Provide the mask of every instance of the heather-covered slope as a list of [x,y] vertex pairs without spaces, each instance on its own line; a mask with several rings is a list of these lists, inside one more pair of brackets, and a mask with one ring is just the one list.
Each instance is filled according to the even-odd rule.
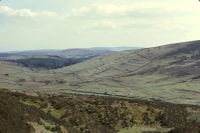
[[199,124],[199,114],[200,112],[199,107],[195,106],[181,105],[177,105],[156,101],[152,102],[137,100],[128,100],[116,98],[78,95],[69,94],[61,95],[56,95],[38,94],[38,96],[29,96],[18,93],[12,93],[4,90],[0,90],[0,133],[5,133],[78,133],[128,133],[129,130],[133,133],[150,133],[154,132],[159,133],[199,133],[200,129]]

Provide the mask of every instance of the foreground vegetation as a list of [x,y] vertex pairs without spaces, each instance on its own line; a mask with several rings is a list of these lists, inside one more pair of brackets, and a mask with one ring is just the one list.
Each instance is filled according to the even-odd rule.
[[11,92],[4,90],[0,90],[0,133],[39,133],[43,132],[50,133],[121,133],[156,133],[199,133],[200,129],[200,109],[198,106],[184,105],[178,105],[156,101],[129,100],[117,98],[94,96],[77,95],[73,94],[57,95],[38,94],[38,96],[29,96],[21,93]]

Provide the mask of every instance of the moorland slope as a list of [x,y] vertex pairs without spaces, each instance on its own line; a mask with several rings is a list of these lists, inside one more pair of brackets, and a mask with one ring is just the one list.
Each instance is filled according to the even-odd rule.
[[92,96],[76,95],[72,94],[60,95],[38,94],[38,96],[29,96],[18,93],[12,93],[1,89],[0,92],[0,132],[3,133],[130,133],[128,132],[135,133],[199,133],[200,127],[199,115],[200,111],[197,106],[177,105],[161,102],[152,102],[133,100],[127,100],[116,98]]
[[173,44],[150,48],[136,50],[131,50],[119,52],[115,52],[110,54],[94,58],[75,65],[54,70],[32,70],[12,64],[14,63],[1,62],[0,67],[1,70],[0,87],[18,91],[25,91],[31,93],[38,92],[38,91],[46,93],[80,93],[94,95],[105,95],[129,98],[152,99],[161,100],[175,103],[192,104],[200,105],[200,98],[199,83],[200,77],[199,73],[200,69],[200,41],[191,41],[193,42],[188,42]]
[[191,41],[193,42],[188,42],[166,45],[158,47],[148,48],[135,51],[125,51],[121,52],[113,53],[109,55],[98,57],[82,63],[68,67],[56,70],[56,72],[60,72],[66,74],[67,77],[74,77],[72,78],[68,78],[68,80],[73,79],[71,84],[78,87],[75,89],[91,92],[99,92],[114,95],[123,95],[131,97],[134,96],[142,98],[154,98],[173,102],[188,103],[192,103],[199,104],[200,98],[199,84],[200,76],[199,74],[200,70],[200,41]]

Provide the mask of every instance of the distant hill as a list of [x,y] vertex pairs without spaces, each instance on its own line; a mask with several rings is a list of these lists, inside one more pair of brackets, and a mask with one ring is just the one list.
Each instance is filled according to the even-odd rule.
[[104,50],[117,51],[121,51],[132,50],[143,49],[140,47],[98,47],[94,48],[90,48],[90,49],[99,50]]
[[31,57],[48,56],[48,55],[53,56],[58,56],[62,58],[79,58],[90,57],[94,57],[103,55],[116,51],[123,51],[127,50],[140,49],[136,47],[98,47],[96,48],[78,48],[62,50],[36,50],[18,51],[4,52],[0,52],[0,59],[19,59]]
[[40,50],[26,51],[12,52],[8,52],[0,53],[0,59],[22,59],[36,57],[41,57],[56,56],[62,58],[80,58],[91,57],[98,56],[110,53],[112,52],[108,50],[101,50],[85,49],[68,49],[66,50]]
[[105,55],[114,52],[118,50],[122,50],[129,49],[128,47],[126,48],[124,47],[116,48],[112,47],[114,48],[92,48],[76,49],[56,50],[36,50],[28,51],[14,52],[16,51],[4,53],[0,53],[0,60],[9,61],[9,62],[13,62],[26,67],[37,68],[51,69],[55,69],[59,68],[76,64],[90,59],[95,57]]
[[66,66],[68,66],[79,63],[92,58],[106,54],[110,53],[113,51],[103,50],[93,50],[87,49],[89,50],[83,49],[71,49],[67,50],[40,50],[26,51],[16,52],[0,53],[0,60],[6,61],[13,62],[26,67],[36,68],[53,69],[60,68]]

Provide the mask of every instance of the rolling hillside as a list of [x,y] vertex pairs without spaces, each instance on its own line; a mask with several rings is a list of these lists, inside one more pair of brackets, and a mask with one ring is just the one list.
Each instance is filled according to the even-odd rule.
[[106,55],[94,58],[90,60],[74,65],[54,70],[32,70],[15,65],[2,62],[0,66],[1,70],[1,78],[0,80],[2,88],[7,88],[18,91],[25,91],[31,93],[38,91],[48,93],[76,93],[104,95],[129,98],[152,99],[161,100],[174,103],[193,104],[200,105],[200,99],[199,82],[200,78],[199,71],[200,41],[194,41],[192,42],[186,42],[145,49],[116,52]]
[[200,98],[199,83],[200,77],[199,73],[200,69],[199,63],[200,53],[200,41],[192,41],[194,42],[189,42],[174,44],[151,48],[143,49],[135,51],[127,51],[115,53],[108,55],[96,58],[71,67],[63,68],[55,71],[64,73],[70,77],[76,77],[78,80],[73,83],[78,86],[77,89],[82,90],[86,90],[89,92],[104,92],[108,94],[116,95],[137,96],[145,98],[153,98],[176,102],[190,103],[194,103],[199,104]]

